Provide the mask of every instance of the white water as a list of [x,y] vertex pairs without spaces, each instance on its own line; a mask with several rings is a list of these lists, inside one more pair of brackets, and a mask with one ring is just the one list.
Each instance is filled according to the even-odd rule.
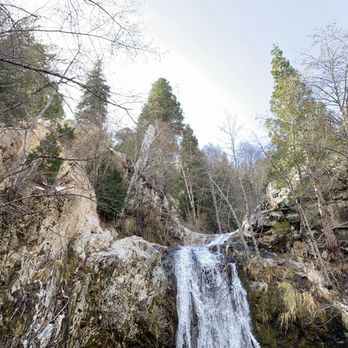
[[212,251],[212,246],[221,245],[231,234],[218,235],[218,237],[205,246],[195,247],[184,246],[177,251],[175,259],[175,272],[177,283],[177,301],[178,325],[176,336],[176,348],[260,348],[251,331],[249,308],[245,291],[241,284],[234,263],[225,264],[222,256],[219,250]]

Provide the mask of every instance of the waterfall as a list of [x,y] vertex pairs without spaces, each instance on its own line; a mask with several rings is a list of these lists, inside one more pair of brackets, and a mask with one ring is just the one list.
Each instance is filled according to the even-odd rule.
[[176,336],[176,348],[256,348],[260,347],[253,335],[251,329],[249,308],[245,291],[241,283],[234,263],[224,263],[224,257],[220,252],[219,247],[231,234],[224,234],[219,236],[207,245],[203,246],[183,246],[175,254],[175,273],[177,284],[177,302],[178,324]]

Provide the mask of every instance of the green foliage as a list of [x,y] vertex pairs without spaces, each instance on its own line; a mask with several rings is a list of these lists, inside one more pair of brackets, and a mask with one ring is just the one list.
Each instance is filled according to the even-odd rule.
[[306,193],[315,197],[322,227],[328,247],[336,253],[338,248],[337,241],[332,228],[332,221],[330,213],[326,206],[327,183],[333,181],[330,175],[341,166],[335,153],[335,148],[337,141],[337,135],[331,123],[331,116],[324,104],[316,100],[311,90],[301,78],[300,74],[290,67],[289,62],[282,56],[282,52],[278,49],[273,49],[272,72],[275,84],[271,104],[274,117],[266,122],[275,151],[272,157],[272,163],[280,179],[284,180],[288,187],[300,197]]
[[82,98],[77,108],[77,119],[84,120],[96,125],[101,128],[105,122],[107,117],[107,109],[108,101],[110,97],[110,87],[106,83],[102,70],[102,61],[98,60],[95,64],[91,72],[88,74]]
[[276,222],[276,223],[272,228],[273,231],[277,233],[282,233],[289,232],[290,230],[290,223],[286,220],[280,220]]
[[57,122],[63,119],[65,115],[64,113],[63,104],[63,100],[62,96],[58,93],[54,93],[54,88],[57,89],[58,87],[51,88],[53,94],[52,99],[48,108],[45,113],[45,118]]
[[267,119],[266,123],[272,143],[276,151],[273,157],[278,169],[287,174],[293,169],[308,161],[309,158],[314,159],[322,156],[322,151],[314,146],[318,144],[324,145],[330,137],[329,135],[332,129],[330,129],[328,112],[323,104],[318,102],[314,99],[311,91],[301,79],[300,74],[292,67],[287,59],[283,57],[282,52],[276,45],[272,51],[272,75],[274,79],[274,89],[271,100],[271,109],[273,113],[273,117]]
[[57,127],[57,134],[60,140],[74,140],[76,137],[74,128],[69,126],[67,123],[62,124],[64,125],[58,124]]
[[281,100],[286,92],[286,86],[287,82],[291,77],[295,77],[297,74],[296,70],[291,66],[289,61],[283,56],[283,53],[278,45],[274,45],[271,52],[272,58],[272,68],[271,73],[273,77],[274,81],[274,88],[271,100],[271,112],[277,113],[282,106]]
[[114,220],[122,210],[127,191],[127,188],[120,172],[116,167],[112,166],[107,166],[102,172],[96,184],[95,188],[97,200],[97,208],[99,213],[105,218],[109,220]]
[[28,158],[28,162],[38,161],[37,174],[44,180],[49,184],[53,184],[59,170],[63,161],[60,158],[61,148],[58,142],[57,132],[54,130],[49,133],[44,140],[42,140],[40,144],[33,153],[30,154]]
[[146,174],[156,187],[160,191],[169,196],[172,192],[177,175],[175,167],[175,164],[178,153],[178,140],[182,132],[183,126],[183,113],[180,104],[173,93],[168,81],[163,78],[159,78],[152,86],[147,102],[144,106],[138,121],[136,132],[136,150],[138,151],[141,147],[145,132],[150,124],[156,127],[156,135],[151,148],[156,150],[150,153],[149,165],[146,169]]
[[180,134],[183,128],[183,118],[184,120],[183,112],[180,105],[172,91],[172,88],[167,80],[163,78],[159,78],[152,86],[147,102],[144,107],[138,120],[139,128],[146,130],[147,126],[152,123],[156,123],[156,121],[165,122],[169,124],[176,134]]
[[198,146],[198,141],[191,128],[189,125],[186,125],[183,131],[183,134],[180,145],[180,156],[182,165],[185,171],[189,176],[192,181],[193,189],[195,191],[199,191],[202,186],[202,177],[206,175],[205,171],[206,163],[204,155]]
[[41,141],[39,146],[30,154],[29,154],[27,162],[30,163],[37,163],[37,167],[36,174],[40,179],[45,181],[49,184],[53,184],[59,170],[63,161],[60,157],[61,149],[60,142],[69,141],[73,140],[75,137],[74,129],[65,123],[64,125],[57,124],[50,132],[45,139]]
[[[172,194],[175,198],[179,214],[182,219],[193,224],[194,228],[198,228],[206,230],[214,230],[214,209],[209,184],[209,179],[206,171],[207,165],[206,159],[204,153],[198,148],[198,141],[190,126],[186,125],[184,129],[180,145],[180,153],[181,172],[174,190]],[[194,207],[192,209],[192,200]]]
[[188,125],[186,125],[183,131],[183,133],[181,141],[181,155],[182,161],[188,165],[192,162],[193,158],[197,158],[200,151],[198,147],[198,141],[196,137],[193,132],[192,128]]
[[[192,218],[192,214],[198,215],[197,206],[195,203],[194,213],[190,204],[190,195],[192,195],[194,200],[197,201],[199,193],[195,184],[198,182],[198,170],[202,171],[201,163],[199,162],[200,158],[200,151],[198,147],[198,141],[189,125],[186,125],[183,131],[180,146],[180,155],[181,171],[180,176],[178,176],[179,181],[176,188],[179,212],[182,219],[188,221]],[[172,195],[176,195],[174,191]]]
[[126,154],[129,159],[134,163],[136,162],[139,147],[137,143],[138,139],[137,135],[133,130],[128,127],[126,127],[117,131],[114,136],[116,143],[114,147],[115,150],[122,153]]
[[[22,121],[28,121],[42,111],[51,97],[54,98],[42,117],[49,119],[61,119],[64,115],[61,98],[56,92],[57,88],[44,73],[34,71],[34,69],[47,69],[51,57],[47,52],[47,48],[43,44],[39,43],[30,31],[30,23],[25,23],[21,25],[17,24],[16,30],[7,35],[2,35],[0,39],[0,48],[2,57],[9,62],[0,62],[0,122],[8,126],[13,126]],[[8,63],[13,62],[20,66]],[[27,68],[25,66],[33,67],[33,69]]]

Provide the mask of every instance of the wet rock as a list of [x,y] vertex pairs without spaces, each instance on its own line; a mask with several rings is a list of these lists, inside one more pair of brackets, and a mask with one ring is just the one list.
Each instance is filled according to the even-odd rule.
[[[0,299],[0,347],[12,347],[12,342],[17,342],[18,346],[35,347],[173,347],[176,323],[175,302],[175,284],[161,261],[166,251],[165,247],[150,243],[139,237],[120,239],[115,230],[101,227],[96,209],[95,194],[83,169],[75,163],[64,162],[58,174],[57,187],[64,187],[63,194],[53,186],[54,195],[35,200],[39,216],[27,216],[16,222],[10,229],[1,231],[2,237],[11,247],[1,249],[0,258],[3,266],[0,273],[1,294]],[[13,238],[13,231],[18,231],[18,237]]]
[[290,260],[275,260],[259,259],[245,260],[243,255],[238,253],[234,255],[240,266],[239,270],[248,293],[250,307],[256,336],[261,347],[302,347],[306,348],[323,347],[344,347],[347,342],[345,336],[346,329],[342,317],[348,312],[344,305],[336,300],[337,293],[326,288],[323,284],[324,282],[320,273],[301,264]]
[[264,252],[259,255],[263,258],[270,259],[277,259],[279,257],[276,253],[272,252]]
[[98,347],[113,342],[115,347],[134,347],[138,346],[147,347],[174,347],[174,340],[176,322],[175,305],[175,296],[172,290],[175,285],[171,283],[170,279],[161,262],[161,258],[164,248],[145,241],[141,237],[132,236],[115,241],[109,249],[101,252],[91,254],[87,261],[87,268],[91,274],[88,286],[88,291],[85,296],[85,306],[80,317],[80,324],[83,328],[74,339],[75,345],[82,346],[93,346]]

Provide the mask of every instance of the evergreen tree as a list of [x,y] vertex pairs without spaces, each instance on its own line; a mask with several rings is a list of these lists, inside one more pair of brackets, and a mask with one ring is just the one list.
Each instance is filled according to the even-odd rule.
[[302,80],[298,71],[293,68],[283,54],[279,47],[275,46],[272,51],[272,75],[274,79],[274,89],[271,100],[271,110],[273,113],[273,117],[267,119],[266,123],[272,143],[276,149],[274,159],[277,159],[277,164],[284,172],[288,172],[292,169],[296,169],[300,172],[300,165],[304,163],[310,158],[314,157],[321,151],[309,145],[320,141],[328,141],[327,135],[331,133],[329,121],[328,112],[323,104],[315,101],[311,91]]
[[[64,117],[64,113],[62,105],[62,99],[57,92],[57,87],[46,74],[34,71],[34,69],[47,69],[50,57],[45,46],[38,42],[30,31],[30,24],[26,23],[20,26],[14,31],[7,35],[2,35],[0,39],[0,47],[2,59],[16,62],[19,66],[13,65],[6,62],[0,62],[0,123],[10,126],[16,125],[22,121],[29,122],[44,110],[42,116],[48,119],[60,119]],[[26,68],[31,66],[33,69]]]
[[126,154],[128,159],[134,164],[136,161],[138,153],[137,152],[137,148],[136,143],[137,139],[135,131],[128,127],[127,127],[119,129],[115,132],[114,137],[115,144],[114,147],[115,150],[120,152]]
[[296,78],[297,74],[296,70],[292,67],[289,61],[284,57],[281,49],[275,44],[271,52],[272,60],[272,68],[271,73],[274,80],[274,89],[272,94],[271,103],[271,112],[276,113],[281,109],[283,105],[281,101],[284,97],[284,91],[286,94],[286,83],[291,77]]
[[183,130],[179,153],[180,161],[180,169],[181,173],[180,180],[181,186],[179,199],[179,205],[181,217],[185,220],[190,222],[195,228],[201,228],[205,230],[211,226],[210,221],[210,216],[212,212],[212,204],[209,186],[209,179],[206,170],[206,158],[199,148],[197,139],[192,129],[188,124]]
[[178,153],[178,139],[182,133],[183,125],[183,112],[179,103],[176,98],[168,81],[163,78],[159,78],[152,86],[147,102],[144,106],[138,120],[138,124],[136,132],[137,146],[139,150],[147,128],[151,124],[156,127],[156,135],[153,143],[150,149],[156,149],[156,151],[151,151],[149,160],[150,164],[146,169],[146,174],[154,183],[157,188],[170,196],[177,180],[177,174],[175,170],[175,164]]
[[102,70],[102,61],[98,60],[95,64],[91,72],[88,74],[86,83],[82,98],[77,108],[78,109],[77,116],[78,120],[83,120],[95,125],[101,128],[105,122],[107,117],[107,109],[108,101],[110,97],[110,87],[106,83]]
[[283,53],[278,46],[274,46],[271,52],[272,56],[272,68],[271,72],[274,80],[274,88],[271,99],[271,110],[274,116],[267,119],[266,123],[272,143],[276,150],[274,158],[277,160],[277,165],[285,172],[287,172],[303,161],[303,150],[299,145],[299,139],[303,128],[304,114],[299,107],[306,96],[307,92],[304,85],[300,81],[297,71],[291,66],[289,61],[283,55]]
[[327,110],[323,104],[315,100],[311,91],[301,79],[300,75],[283,55],[281,50],[277,46],[272,49],[272,73],[274,80],[274,90],[271,101],[271,107],[274,117],[267,120],[267,124],[272,142],[276,150],[272,160],[278,172],[282,172],[283,176],[292,179],[289,173],[298,175],[300,182],[300,188],[303,192],[305,182],[302,178],[304,173],[308,178],[310,185],[315,195],[323,229],[328,247],[335,253],[337,252],[337,240],[333,231],[331,217],[325,202],[325,185],[323,181],[326,164],[330,161],[327,151],[322,148],[331,147],[330,143],[333,139]]
[[174,130],[175,134],[180,134],[183,128],[183,122],[184,116],[179,102],[178,102],[176,97],[173,93],[172,88],[167,80],[163,78],[159,78],[152,86],[147,102],[144,107],[138,120],[139,128],[146,129],[148,125],[152,123],[155,124],[164,122],[170,125],[170,127]]
[[121,173],[114,163],[103,163],[100,169],[100,175],[95,189],[97,201],[97,206],[98,212],[102,215],[104,219],[109,220],[114,220],[118,215],[121,211],[126,197],[127,189]]

